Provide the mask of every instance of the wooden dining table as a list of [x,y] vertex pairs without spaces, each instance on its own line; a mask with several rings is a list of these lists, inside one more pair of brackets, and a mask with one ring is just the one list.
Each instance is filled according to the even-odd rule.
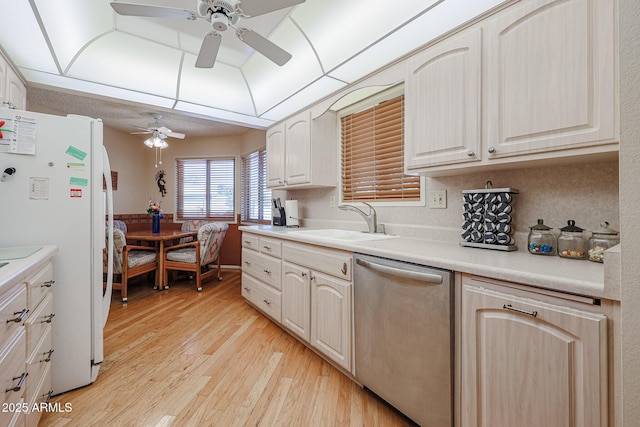
[[150,230],[141,230],[139,231],[130,231],[125,234],[127,242],[133,241],[144,242],[151,242],[158,252],[158,256],[159,260],[158,265],[158,271],[156,274],[155,284],[154,289],[160,289],[160,290],[168,288],[167,284],[164,283],[164,258],[163,253],[165,245],[178,241],[183,238],[190,237],[197,238],[197,231],[163,230],[157,233],[154,233]]

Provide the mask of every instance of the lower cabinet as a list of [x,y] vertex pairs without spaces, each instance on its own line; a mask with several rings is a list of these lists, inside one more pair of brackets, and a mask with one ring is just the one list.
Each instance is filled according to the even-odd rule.
[[295,336],[323,355],[337,366],[352,372],[353,324],[352,295],[352,253],[317,246],[270,239],[269,247],[282,247],[281,262],[274,257],[264,257],[255,249],[262,246],[263,237],[244,232],[243,237],[243,257],[242,294],[247,301],[280,324]]
[[[501,286],[500,283],[463,275],[461,300],[461,426],[576,426],[582,427],[608,426],[607,316],[598,313],[598,301],[588,304],[588,298],[576,297],[573,301],[569,295],[567,299]],[[575,299],[581,298],[586,301],[576,302]]]
[[311,283],[311,344],[339,365],[348,371],[352,370],[351,358],[352,340],[352,283],[337,279],[322,273],[312,272]]

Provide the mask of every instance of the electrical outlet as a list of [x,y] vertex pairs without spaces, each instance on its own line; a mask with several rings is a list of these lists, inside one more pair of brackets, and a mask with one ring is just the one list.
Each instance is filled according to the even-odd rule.
[[447,201],[446,190],[429,190],[429,208],[445,209],[447,206]]

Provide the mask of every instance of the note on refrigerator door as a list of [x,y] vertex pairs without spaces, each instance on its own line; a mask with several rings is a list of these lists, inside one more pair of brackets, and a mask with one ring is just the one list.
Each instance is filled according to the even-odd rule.
[[29,181],[29,200],[49,200],[49,179],[40,177],[31,177]]
[[36,135],[37,126],[36,119],[32,117],[28,117],[20,115],[16,115],[12,117],[0,117],[0,152],[16,154],[22,154],[35,155],[36,149]]

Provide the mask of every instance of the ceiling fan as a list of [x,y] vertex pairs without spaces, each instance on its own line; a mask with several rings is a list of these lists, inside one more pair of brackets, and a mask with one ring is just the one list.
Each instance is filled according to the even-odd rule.
[[155,122],[149,124],[145,129],[145,127],[133,126],[142,131],[133,132],[130,134],[153,134],[163,140],[169,137],[181,139],[185,139],[185,134],[174,132],[160,123],[162,116],[159,114],[152,114],[153,119],[154,118]]
[[212,68],[215,62],[222,39],[221,33],[225,31],[230,27],[235,30],[237,37],[246,44],[276,64],[282,66],[290,60],[292,55],[261,35],[250,29],[236,26],[240,19],[258,16],[302,3],[306,0],[196,0],[197,12],[184,9],[119,2],[110,2],[112,7],[119,15],[191,20],[204,19],[212,25],[213,29],[205,35],[195,64],[196,68]]

